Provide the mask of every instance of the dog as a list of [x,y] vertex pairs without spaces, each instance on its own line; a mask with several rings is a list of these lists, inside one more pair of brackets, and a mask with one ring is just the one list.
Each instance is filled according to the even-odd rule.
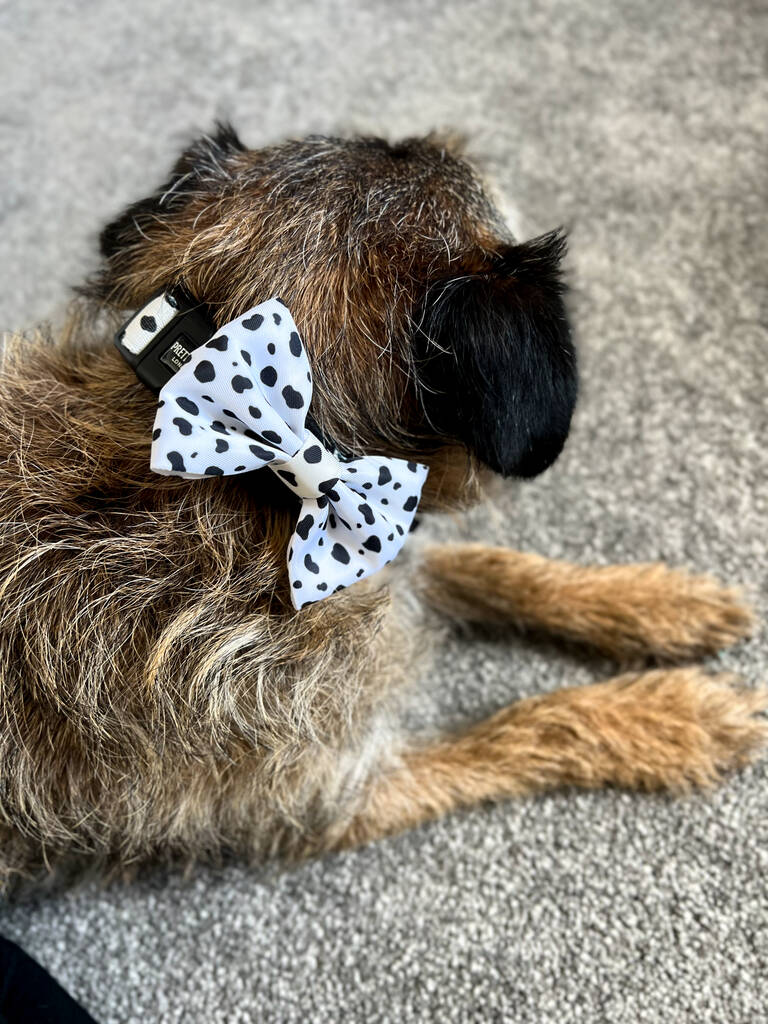
[[[102,262],[61,333],[8,338],[0,378],[2,545],[0,582],[0,878],[4,886],[89,864],[109,874],[159,860],[175,864],[222,858],[303,857],[377,840],[459,808],[564,786],[674,789],[707,784],[753,757],[766,740],[766,695],[686,663],[748,636],[753,621],[737,590],[659,565],[580,567],[481,543],[430,546],[416,535],[393,565],[318,602],[294,608],[285,560],[298,517],[296,496],[268,467],[234,477],[187,480],[149,470],[155,398],[109,341],[121,315],[141,308],[156,291],[176,285],[208,309],[218,328],[263,300],[280,295],[301,333],[313,380],[311,416],[325,439],[351,454],[417,461],[428,468],[418,514],[460,509],[480,500],[489,478],[531,478],[551,466],[566,442],[577,393],[577,367],[561,265],[566,238],[557,230],[523,243],[513,238],[476,174],[453,145],[433,137],[391,144],[381,139],[313,137],[249,151],[229,125],[222,124],[183,151],[165,184],[106,226],[100,238]],[[658,664],[591,685],[521,700],[458,732],[430,738],[409,735],[403,723],[408,689],[425,669],[431,617],[560,635],[622,661],[653,658]]]

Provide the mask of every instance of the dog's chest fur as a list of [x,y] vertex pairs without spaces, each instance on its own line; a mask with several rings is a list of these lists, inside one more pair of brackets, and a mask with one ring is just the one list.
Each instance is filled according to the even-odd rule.
[[[285,548],[294,513],[258,503],[234,483],[146,481],[147,440],[134,424],[145,397],[124,378],[117,384],[86,348],[68,351],[40,340],[10,343],[0,384],[3,454],[0,651],[2,655],[0,757],[5,767],[0,805],[0,874],[33,869],[43,855],[52,862],[79,849],[124,863],[163,854],[182,858],[231,847],[245,854],[304,849],[354,801],[373,766],[397,758],[396,716],[388,713],[392,696],[412,677],[423,638],[418,625],[418,602],[382,575],[301,613],[301,621],[271,606],[275,588],[284,584]],[[392,574],[401,577],[411,569],[408,557]],[[17,416],[12,410],[35,408],[35,416]],[[105,403],[104,391],[117,389]]]

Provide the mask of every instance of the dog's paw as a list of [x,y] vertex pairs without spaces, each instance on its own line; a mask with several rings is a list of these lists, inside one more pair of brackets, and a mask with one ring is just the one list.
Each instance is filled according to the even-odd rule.
[[599,686],[590,720],[595,726],[601,741],[600,751],[607,748],[615,758],[616,774],[606,779],[633,788],[678,790],[713,784],[727,771],[744,765],[755,758],[768,743],[768,721],[762,714],[768,707],[768,689],[748,689],[732,674],[710,674],[697,665],[681,668],[660,669],[635,675],[626,675]]
[[768,743],[768,721],[760,714],[768,710],[768,688],[747,689],[731,674],[710,675],[697,667],[674,670],[668,674],[676,692],[675,700],[683,713],[683,720],[688,719],[678,737],[684,763],[684,774],[689,782],[705,784],[718,780],[722,772],[742,766],[753,760]]
[[566,609],[568,613],[561,628],[564,633],[591,643],[609,655],[620,659],[650,656],[666,661],[684,661],[702,658],[734,644],[750,634],[754,625],[754,616],[737,588],[726,587],[711,578],[671,569],[663,564],[635,564],[573,570],[573,579],[568,581]]
[[726,587],[710,577],[695,575],[661,566],[652,566],[645,569],[645,581],[641,577],[636,595],[635,617],[637,636],[627,638],[630,651],[635,645],[633,639],[640,642],[651,653],[664,659],[675,660],[704,657],[731,646],[750,635],[755,625],[754,615],[737,588]]

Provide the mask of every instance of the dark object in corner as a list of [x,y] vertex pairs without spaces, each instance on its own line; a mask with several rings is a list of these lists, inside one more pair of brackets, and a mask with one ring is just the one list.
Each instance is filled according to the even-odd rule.
[[73,1000],[49,974],[17,946],[8,940],[0,937],[0,1024],[95,1024],[92,1017]]

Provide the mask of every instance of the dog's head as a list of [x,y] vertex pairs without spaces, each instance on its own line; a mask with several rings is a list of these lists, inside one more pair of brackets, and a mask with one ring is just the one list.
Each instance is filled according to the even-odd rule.
[[470,167],[435,141],[414,139],[395,145],[370,137],[347,140],[313,137],[254,151],[245,148],[230,127],[222,126],[183,152],[166,183],[151,196],[131,206],[101,233],[104,266],[90,292],[118,308],[136,308],[163,285],[182,284],[197,299],[211,305],[220,324],[273,295],[280,295],[292,311],[306,342],[314,377],[313,415],[327,435],[354,451],[420,458],[434,468],[425,498],[432,504],[452,503],[465,497],[477,461],[504,475],[531,477],[551,465],[565,443],[576,396],[576,361],[564,305],[560,268],[565,239],[555,232],[524,243],[515,243]]

